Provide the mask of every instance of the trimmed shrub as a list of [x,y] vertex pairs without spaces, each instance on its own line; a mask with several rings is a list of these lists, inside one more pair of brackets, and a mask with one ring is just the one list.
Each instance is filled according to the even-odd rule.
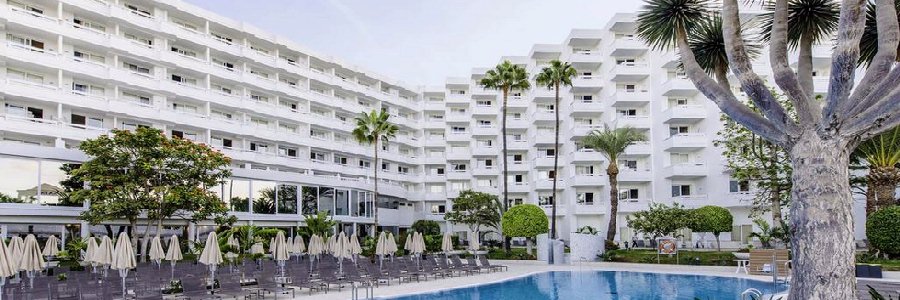
[[869,215],[866,222],[866,234],[871,246],[883,253],[891,257],[900,256],[900,207],[894,206],[879,210]]
[[549,232],[549,221],[542,208],[532,204],[520,204],[512,207],[502,216],[502,227],[504,236],[511,237],[521,237],[532,238],[540,234]]
[[441,235],[441,229],[439,224],[437,221],[429,220],[416,220],[411,226],[411,230],[422,233],[424,235]]
[[695,232],[712,232],[716,238],[717,248],[721,252],[719,236],[721,232],[732,231],[733,217],[729,210],[725,208],[716,206],[703,206],[692,211],[691,215],[693,218],[688,227]]

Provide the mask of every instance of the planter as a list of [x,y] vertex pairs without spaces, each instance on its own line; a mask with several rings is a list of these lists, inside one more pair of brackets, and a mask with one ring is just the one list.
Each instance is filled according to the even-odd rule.
[[603,253],[605,249],[605,243],[603,238],[599,235],[575,233],[570,233],[570,257],[571,261],[595,261],[599,255]]
[[881,265],[857,264],[856,267],[856,277],[865,278],[882,278],[883,274],[882,273],[882,269]]
[[[542,234],[537,236],[537,261],[548,261],[548,249],[550,249],[550,242],[548,234]],[[553,247],[554,251],[554,264],[559,264],[563,263],[565,259],[565,255],[564,251],[565,245],[561,240],[556,240]]]
[[732,252],[732,253],[736,259],[741,260],[749,260],[750,258],[750,253],[738,252]]

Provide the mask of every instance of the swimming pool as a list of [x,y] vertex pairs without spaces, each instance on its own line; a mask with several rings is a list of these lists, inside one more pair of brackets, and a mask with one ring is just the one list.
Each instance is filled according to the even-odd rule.
[[[756,288],[767,294],[773,292],[773,283],[740,278],[671,274],[607,271],[567,271],[547,272],[490,284],[401,297],[390,299],[397,300],[459,300],[466,299],[489,300],[511,299],[515,300],[546,299],[607,299],[630,300],[645,299],[686,300],[703,299],[701,300],[740,299],[740,293],[749,288]],[[783,285],[779,290],[784,290]]]

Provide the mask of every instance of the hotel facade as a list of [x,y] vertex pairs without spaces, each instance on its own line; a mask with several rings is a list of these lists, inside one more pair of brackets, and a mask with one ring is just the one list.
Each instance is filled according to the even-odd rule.
[[[77,218],[84,206],[59,206],[59,182],[66,177],[60,167],[88,159],[77,149],[80,142],[116,129],[157,128],[170,135],[208,144],[232,158],[233,179],[214,189],[224,200],[261,200],[276,189],[275,211],[230,205],[240,224],[289,227],[303,225],[303,215],[328,210],[345,230],[362,230],[373,221],[373,209],[378,209],[380,225],[399,230],[420,219],[442,221],[459,191],[468,189],[500,195],[502,189],[500,115],[501,98],[496,91],[482,89],[477,83],[488,68],[474,68],[470,77],[449,78],[443,86],[415,86],[356,67],[246,24],[225,18],[177,0],[0,0],[0,29],[7,40],[0,48],[0,191],[10,203],[0,203],[0,235],[46,231],[55,234],[72,227],[82,234],[102,231],[100,226],[88,226]],[[645,132],[649,140],[629,147],[620,161],[619,240],[630,241],[634,233],[626,227],[625,216],[654,202],[679,203],[689,207],[715,205],[729,208],[735,216],[734,231],[723,236],[733,247],[750,242],[752,185],[731,179],[719,149],[712,144],[722,126],[720,111],[679,72],[675,53],[651,50],[635,37],[635,14],[616,14],[603,29],[575,29],[559,44],[537,44],[527,55],[503,57],[535,74],[552,59],[570,62],[579,72],[571,88],[564,88],[559,108],[554,105],[554,92],[543,87],[514,92],[508,101],[509,195],[513,202],[543,205],[549,216],[553,176],[558,178],[557,202],[561,238],[583,226],[604,227],[608,217],[609,190],[605,157],[582,146],[580,140],[596,128],[630,126]],[[386,109],[400,129],[396,138],[382,149],[379,163],[373,161],[373,148],[356,143],[350,135],[356,114],[375,109]],[[815,48],[816,92],[826,92],[828,47]],[[553,151],[553,128],[556,109],[561,113],[559,154]],[[378,203],[373,203],[373,168],[381,168]],[[757,62],[757,70],[768,70],[765,58]],[[553,172],[553,157],[559,155],[560,169]],[[197,234],[208,222],[189,226]],[[184,225],[184,221],[170,220],[169,226]],[[466,227],[450,225],[453,231],[464,231]],[[695,242],[700,236],[688,234],[686,238]]]

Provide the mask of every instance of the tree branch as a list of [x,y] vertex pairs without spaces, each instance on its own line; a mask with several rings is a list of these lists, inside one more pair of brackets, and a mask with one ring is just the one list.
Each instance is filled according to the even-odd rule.
[[[773,71],[774,81],[785,93],[794,105],[798,115],[801,126],[805,127],[814,125],[818,118],[814,116],[818,109],[813,106],[810,100],[810,95],[801,85],[799,81],[798,76],[790,67],[788,61],[788,33],[787,29],[788,23],[788,0],[777,0],[775,3],[773,22],[770,41],[770,63]],[[799,76],[809,75],[811,78],[811,69],[803,70],[798,68],[798,73],[806,72],[810,74],[799,74]],[[724,31],[726,35],[734,33],[737,29],[730,31]],[[733,8],[732,14],[737,17],[737,9]],[[730,1],[736,2],[737,0],[726,1],[726,7]],[[803,47],[803,41],[801,41],[801,47]],[[723,10],[728,9],[732,8],[723,8]],[[726,46],[728,40],[726,37]]]
[[788,117],[784,109],[775,99],[771,92],[758,75],[752,71],[751,63],[745,48],[740,26],[740,17],[738,13],[737,0],[724,0],[722,11],[722,26],[726,51],[732,70],[740,82],[743,90],[770,121],[785,134],[792,135],[800,132],[792,119]]
[[878,0],[876,4],[877,12],[876,16],[878,37],[878,50],[859,85],[853,92],[849,101],[842,103],[838,112],[844,112],[845,116],[851,116],[868,108],[879,100],[898,84],[898,74],[891,70],[896,60],[898,39],[900,39],[900,26],[896,17],[896,9],[893,0]]
[[854,78],[859,56],[859,43],[864,29],[865,11],[865,4],[867,0],[842,0],[837,39],[837,43],[832,55],[832,63],[826,104],[823,114],[824,121],[818,131],[822,132],[835,131],[841,121],[834,115],[849,104],[847,99],[854,84]]
[[866,140],[870,138],[900,125],[900,88],[892,92],[877,103],[861,113],[850,117],[850,119],[844,122],[843,135],[850,138],[858,138],[859,141]]
[[684,28],[677,28],[676,36],[678,49],[685,72],[701,93],[716,104],[722,112],[726,114],[734,120],[747,128],[753,132],[774,143],[782,145],[787,145],[789,141],[787,134],[779,127],[773,124],[771,120],[764,118],[736,99],[732,93],[707,75],[707,74],[698,64],[687,40],[687,35]]

